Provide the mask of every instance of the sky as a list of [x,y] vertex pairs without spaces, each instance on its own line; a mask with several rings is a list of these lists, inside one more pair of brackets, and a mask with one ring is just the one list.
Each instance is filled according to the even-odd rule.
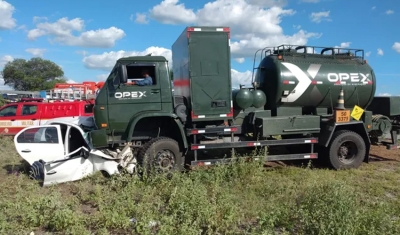
[[[400,5],[397,0],[221,0],[197,0],[193,1],[173,0],[155,0],[139,1],[117,0],[113,1],[99,0],[87,0],[83,1],[73,0],[0,0],[0,71],[7,62],[17,58],[29,59],[33,57],[41,57],[52,61],[61,66],[69,82],[98,81],[106,79],[116,60],[121,57],[148,54],[165,56],[171,63],[171,46],[187,26],[226,26],[231,28],[232,82],[235,87],[239,84],[250,85],[255,50],[269,46],[273,47],[283,44],[308,45],[326,47],[347,47],[365,50],[365,58],[374,70],[377,80],[376,84],[377,88],[376,95],[400,95],[400,26]],[[8,88],[0,77],[0,90]]]

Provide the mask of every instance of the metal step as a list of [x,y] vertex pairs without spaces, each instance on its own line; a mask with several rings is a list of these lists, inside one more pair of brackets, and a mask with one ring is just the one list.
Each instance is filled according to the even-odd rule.
[[255,157],[243,157],[233,158],[215,159],[199,160],[191,161],[191,166],[205,166],[214,165],[218,163],[221,164],[225,164],[241,159],[253,160],[269,162],[272,161],[277,161],[294,160],[315,159],[319,158],[317,153],[303,153],[301,154],[294,154],[278,155],[274,155]]

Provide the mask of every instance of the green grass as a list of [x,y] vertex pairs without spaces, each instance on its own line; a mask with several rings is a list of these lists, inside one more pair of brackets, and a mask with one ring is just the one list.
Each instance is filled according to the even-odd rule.
[[84,180],[43,188],[24,174],[8,174],[7,170],[20,164],[20,160],[11,141],[3,138],[0,142],[2,167],[0,171],[1,180],[0,185],[0,234],[28,234],[33,231],[37,234],[159,234],[254,234],[339,235],[400,234],[400,186],[400,165],[381,163],[364,164],[360,169],[348,171],[335,171],[313,168],[308,166],[287,167],[267,169],[258,163],[244,163],[176,174],[170,180],[160,177],[141,180],[128,175],[105,178],[100,173]]

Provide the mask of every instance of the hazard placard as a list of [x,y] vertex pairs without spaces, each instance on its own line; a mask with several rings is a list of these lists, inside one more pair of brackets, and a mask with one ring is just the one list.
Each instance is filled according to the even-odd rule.
[[354,119],[358,121],[362,116],[364,112],[364,111],[365,110],[360,107],[356,105],[355,105],[351,113],[351,117]]

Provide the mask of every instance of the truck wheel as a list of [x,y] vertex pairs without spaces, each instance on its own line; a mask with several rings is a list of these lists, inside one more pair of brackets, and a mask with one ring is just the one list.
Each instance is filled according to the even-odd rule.
[[150,173],[150,172],[159,173],[170,173],[176,171],[180,171],[182,168],[182,153],[177,142],[173,139],[166,137],[159,137],[151,140],[145,144],[141,150],[138,155],[138,163],[143,167],[145,172]]
[[329,158],[329,162],[331,166],[335,169],[343,169],[358,168],[362,163],[364,159],[366,152],[366,146],[364,141],[362,137],[358,134],[352,131],[344,130],[339,131],[335,132],[330,143],[328,148]]

